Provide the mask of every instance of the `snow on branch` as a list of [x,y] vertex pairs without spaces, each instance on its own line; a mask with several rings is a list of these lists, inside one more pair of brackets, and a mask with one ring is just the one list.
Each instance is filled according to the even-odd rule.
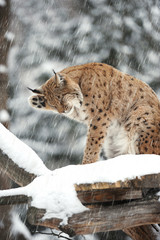
[[[1,124],[0,125],[0,148],[3,152],[0,152],[0,166],[3,170],[8,172],[10,170],[9,176],[21,185],[26,185],[22,183],[17,179],[15,179],[19,176],[16,174],[17,177],[12,177],[17,170],[22,175],[24,174],[23,178],[27,177],[27,173],[33,176],[29,179],[34,179],[34,176],[39,176],[47,173],[51,171],[44,165],[42,161],[34,151],[28,146],[20,140],[13,134],[8,130]],[[9,159],[5,156],[5,158],[2,154],[2,153],[8,155]]]

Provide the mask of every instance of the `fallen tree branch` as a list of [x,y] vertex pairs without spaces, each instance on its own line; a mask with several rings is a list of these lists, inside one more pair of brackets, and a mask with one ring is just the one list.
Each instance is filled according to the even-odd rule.
[[16,164],[6,155],[2,153],[2,150],[0,150],[0,169],[8,175],[8,177],[16,183],[21,186],[25,186],[29,184],[29,183],[33,181],[33,179],[37,176],[26,171],[24,170],[26,169],[21,168]]
[[160,223],[160,202],[155,199],[144,201],[135,201],[133,202],[120,204],[112,206],[104,205],[97,206],[91,205],[90,210],[82,213],[76,214],[69,218],[68,224],[64,226],[60,225],[62,219],[47,219],[42,221],[46,210],[33,208],[33,207],[29,208],[28,215],[28,220],[30,224],[44,226],[51,228],[58,229],[56,230],[61,230],[71,236],[78,235],[90,234],[94,233],[99,232],[113,231],[118,230],[131,228],[143,225],[147,225],[156,223]]

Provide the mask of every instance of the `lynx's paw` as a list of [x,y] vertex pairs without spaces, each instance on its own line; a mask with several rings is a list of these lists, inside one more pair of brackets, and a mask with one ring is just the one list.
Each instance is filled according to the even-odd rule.
[[33,97],[32,95],[29,99],[29,101],[32,107],[40,109],[41,108],[45,108],[46,106],[46,101],[44,97],[45,96],[35,95]]

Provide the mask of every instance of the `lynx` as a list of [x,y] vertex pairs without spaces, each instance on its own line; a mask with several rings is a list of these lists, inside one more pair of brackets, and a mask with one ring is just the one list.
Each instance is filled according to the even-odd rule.
[[160,154],[160,103],[154,91],[145,83],[106,64],[98,63],[89,63],[82,65],[69,67],[57,73],[41,86],[39,88],[32,90],[36,95],[31,96],[29,100],[32,106],[35,108],[57,112],[84,123],[88,125],[88,130],[86,146],[82,163],[85,164],[95,162],[98,160],[102,147],[108,159],[119,155],[128,154]]

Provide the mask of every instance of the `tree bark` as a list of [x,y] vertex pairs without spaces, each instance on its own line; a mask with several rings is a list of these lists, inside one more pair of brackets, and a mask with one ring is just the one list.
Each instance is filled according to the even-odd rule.
[[[6,33],[8,30],[10,20],[9,18],[10,8],[10,4],[9,0],[7,0],[5,1],[6,5],[4,6],[0,6],[0,66],[1,64],[0,73],[0,87],[1,91],[0,98],[0,111],[4,109],[7,109],[7,97],[8,99],[7,92],[8,81],[7,66],[7,58],[10,44],[5,36],[6,36]],[[5,122],[4,120],[3,124],[8,127],[8,122]]]
[[159,234],[158,229],[156,234],[156,232],[152,226],[153,225],[146,225],[148,226],[143,226],[131,228],[123,230],[126,234],[132,238],[132,240],[158,240],[159,238]]
[[0,197],[0,205],[6,205],[21,204],[27,203],[31,200],[28,199],[30,198],[24,195],[16,195],[14,196],[8,196]]
[[[89,210],[82,213],[76,214],[69,218],[68,224],[64,226],[60,225],[61,219],[47,219],[44,221],[41,220],[45,213],[45,210],[31,207],[28,212],[28,220],[31,224],[35,225],[39,225],[48,227],[63,231],[71,236],[78,235],[92,234],[98,232],[105,232],[110,231],[123,230],[130,236],[134,239],[138,240],[145,239],[145,240],[149,239],[156,240],[156,236],[153,232],[151,226],[141,227],[138,226],[152,224],[160,222],[160,202],[154,199],[146,201],[137,201],[129,203],[120,204],[113,206],[107,206],[103,205],[99,206],[93,206],[92,204]],[[145,230],[142,235],[142,229],[146,229]],[[142,236],[140,237],[136,239],[137,236]]]

